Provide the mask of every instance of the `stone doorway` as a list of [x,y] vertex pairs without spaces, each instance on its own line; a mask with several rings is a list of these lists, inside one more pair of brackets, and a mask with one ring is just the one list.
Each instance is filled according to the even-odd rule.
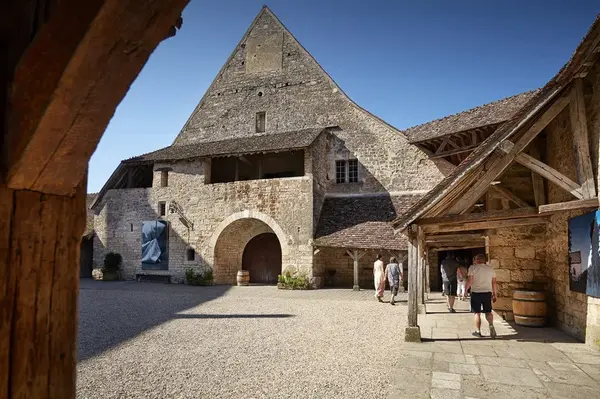
[[277,278],[282,272],[288,258],[288,249],[285,235],[277,223],[270,217],[255,211],[244,211],[232,215],[221,222],[214,232],[209,245],[211,250],[207,255],[208,263],[213,265],[214,280],[216,284],[235,284],[237,272],[241,270],[249,270],[251,283],[268,284],[277,284]]
[[282,263],[281,248],[278,238],[274,233],[263,233],[256,236],[249,241],[245,247],[242,258],[242,270],[249,270],[250,280],[251,283],[267,284],[277,284],[278,274],[281,274],[281,267]]

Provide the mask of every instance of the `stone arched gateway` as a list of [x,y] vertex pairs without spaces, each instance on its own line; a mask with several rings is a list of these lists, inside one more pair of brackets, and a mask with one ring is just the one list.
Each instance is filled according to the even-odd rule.
[[[251,272],[251,281],[261,283],[276,283],[276,278],[288,262],[289,249],[287,237],[276,221],[269,216],[259,212],[247,210],[230,215],[218,225],[209,241],[207,259],[213,267],[215,283],[220,284],[231,284],[235,283],[237,271],[243,268]],[[259,253],[259,247],[264,247],[263,253]],[[259,263],[264,262],[264,266]]]

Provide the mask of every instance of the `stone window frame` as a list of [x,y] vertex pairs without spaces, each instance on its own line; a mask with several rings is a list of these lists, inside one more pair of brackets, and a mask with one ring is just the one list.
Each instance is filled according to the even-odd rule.
[[255,132],[258,133],[262,133],[266,132],[267,121],[266,118],[266,111],[258,111],[260,112],[256,112],[255,121]]
[[[197,253],[195,249],[192,247],[190,246],[186,248],[185,255],[185,262],[188,263],[193,263],[197,262]],[[189,254],[193,254],[192,258],[191,260]]]
[[165,217],[167,214],[167,202],[165,201],[159,201],[158,204],[158,209],[157,209],[159,217]]
[[168,167],[161,167],[154,170],[161,173],[160,183],[160,187],[168,187],[169,185],[169,174],[172,170],[172,168]]
[[[347,156],[343,158],[338,158],[334,160],[334,164],[335,184],[352,184],[360,182],[360,163],[356,157],[349,157]],[[343,168],[343,172],[341,172],[340,167]]]

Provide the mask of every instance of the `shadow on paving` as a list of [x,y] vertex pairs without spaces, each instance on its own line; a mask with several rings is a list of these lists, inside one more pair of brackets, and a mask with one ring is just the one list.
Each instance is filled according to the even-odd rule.
[[87,279],[81,280],[79,298],[78,343],[78,360],[82,361],[98,355],[152,328],[174,319],[196,318],[200,319],[217,318],[237,318],[256,317],[260,318],[277,317],[289,317],[289,315],[267,315],[263,314],[253,315],[199,315],[178,313],[215,299],[225,294],[232,287],[226,286],[198,287],[150,283],[124,282],[105,282]]

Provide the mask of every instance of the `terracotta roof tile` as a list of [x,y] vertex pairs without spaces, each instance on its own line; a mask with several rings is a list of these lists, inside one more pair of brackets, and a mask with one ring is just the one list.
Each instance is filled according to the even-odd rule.
[[395,235],[390,222],[399,215],[403,213],[421,197],[418,195],[389,197],[391,196],[384,194],[383,195],[338,197],[326,198],[321,211],[314,242],[316,246],[364,249],[388,249],[403,250],[407,248],[406,238],[402,235]]
[[177,160],[192,158],[211,156],[220,156],[261,152],[282,151],[287,150],[304,148],[310,146],[315,139],[326,129],[322,128],[312,128],[295,131],[247,136],[217,141],[205,142],[183,145],[174,145],[149,153],[128,159],[122,162],[129,163]]
[[468,110],[407,129],[403,133],[407,135],[411,143],[415,143],[432,139],[454,133],[468,130],[483,126],[491,125],[501,123],[508,120],[540,90],[533,90],[509,97],[473,108]]

